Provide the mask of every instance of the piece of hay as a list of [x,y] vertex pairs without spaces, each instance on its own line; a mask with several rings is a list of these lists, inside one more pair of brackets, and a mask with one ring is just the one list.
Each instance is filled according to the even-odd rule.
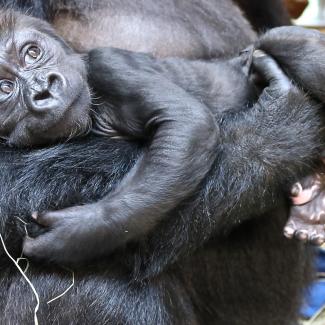
[[67,294],[68,291],[74,286],[75,280],[75,276],[74,271],[66,268],[67,271],[71,272],[72,276],[72,282],[71,284],[64,292],[48,301],[47,304],[49,304],[62,297],[66,294]]
[[25,280],[28,284],[32,290],[37,302],[37,303],[34,310],[34,325],[39,325],[37,315],[38,309],[39,311],[40,301],[39,296],[34,286],[19,265],[18,260],[22,260],[21,259],[20,257],[17,261],[12,257],[8,251],[3,239],[1,232],[0,235],[0,240],[4,250],[6,254],[14,264]]
[[[37,303],[34,309],[34,325],[39,325],[37,314],[38,310],[39,310],[40,302],[39,294],[37,293],[36,289],[30,280],[26,275],[26,273],[29,267],[29,261],[27,258],[23,257],[23,251],[20,256],[16,261],[8,251],[1,233],[0,234],[0,240],[4,250],[6,254],[14,264],[32,290],[37,302]],[[72,282],[70,286],[62,293],[48,301],[47,304],[49,304],[64,296],[74,285],[75,281],[75,276],[74,271],[66,268],[63,268],[66,270],[72,273]],[[27,226],[27,222],[18,217],[16,217],[20,222],[24,224],[24,227],[26,235],[28,236]],[[26,266],[24,270],[21,268],[19,264],[22,261],[26,261]]]

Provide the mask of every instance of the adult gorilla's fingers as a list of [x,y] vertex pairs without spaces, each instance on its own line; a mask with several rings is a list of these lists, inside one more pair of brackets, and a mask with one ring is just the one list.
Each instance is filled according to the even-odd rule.
[[271,86],[276,83],[277,88],[281,89],[286,90],[290,89],[292,85],[289,79],[281,69],[275,60],[264,52],[260,50],[255,50],[253,54],[253,67],[265,80]]
[[303,227],[305,227],[296,231],[294,237],[299,240],[304,242],[308,242],[312,244],[317,246],[321,246],[325,241],[325,232],[324,225],[312,225],[304,224]]
[[284,233],[285,237],[289,238],[290,239],[294,237],[296,230],[297,232],[297,227],[294,221],[289,219],[289,220],[286,225],[284,229]]
[[[309,176],[304,180],[303,181],[304,183],[309,182],[308,185],[303,186],[302,182],[298,182],[294,184],[291,190],[291,199],[293,204],[296,205],[302,205],[307,203],[314,199],[320,194],[321,190],[321,185],[317,179],[311,176]],[[310,182],[313,181],[313,183]]]
[[305,223],[298,219],[294,220],[290,218],[287,224],[284,229],[284,234],[286,238],[292,239],[294,238],[298,240],[306,243],[308,242],[312,244],[317,246],[321,246],[325,241],[325,230],[324,225],[317,225]]

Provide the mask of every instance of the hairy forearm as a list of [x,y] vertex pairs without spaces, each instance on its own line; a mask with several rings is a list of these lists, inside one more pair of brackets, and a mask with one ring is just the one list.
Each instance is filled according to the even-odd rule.
[[[242,112],[224,119],[221,124],[222,139],[220,149],[220,153],[212,176],[215,180],[215,186],[210,194],[215,199],[208,203],[211,211],[221,224],[235,225],[236,223],[244,221],[247,217],[260,215],[274,208],[279,200],[279,195],[283,195],[290,186],[298,177],[311,171],[314,160],[318,157],[323,140],[321,117],[318,111],[318,106],[293,89],[286,95],[276,99],[264,92],[262,99],[250,110]],[[209,193],[204,193],[205,201],[209,202]]]

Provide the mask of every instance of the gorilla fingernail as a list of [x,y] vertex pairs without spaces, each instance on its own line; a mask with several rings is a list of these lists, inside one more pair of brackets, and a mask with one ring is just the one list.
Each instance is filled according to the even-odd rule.
[[38,216],[38,213],[37,212],[33,212],[31,215],[34,220],[37,220]]
[[299,231],[296,236],[299,240],[304,241],[306,241],[308,238],[308,233],[309,232],[305,231],[301,230],[303,231]]
[[291,191],[291,196],[295,197],[300,196],[298,195],[302,192],[303,188],[302,190],[302,185],[299,183],[295,183],[292,188]]
[[284,235],[288,238],[292,238],[292,237],[294,234],[295,230],[293,228],[287,227],[284,229]]

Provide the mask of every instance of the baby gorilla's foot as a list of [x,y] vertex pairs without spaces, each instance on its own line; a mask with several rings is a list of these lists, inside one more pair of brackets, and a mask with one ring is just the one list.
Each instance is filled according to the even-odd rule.
[[315,245],[322,245],[325,241],[325,193],[324,186],[325,178],[324,174],[319,173],[311,176],[306,177],[303,181],[295,184],[292,189],[292,201],[294,205],[291,208],[290,217],[284,229],[285,236],[289,238],[295,238],[306,242],[310,242]]

